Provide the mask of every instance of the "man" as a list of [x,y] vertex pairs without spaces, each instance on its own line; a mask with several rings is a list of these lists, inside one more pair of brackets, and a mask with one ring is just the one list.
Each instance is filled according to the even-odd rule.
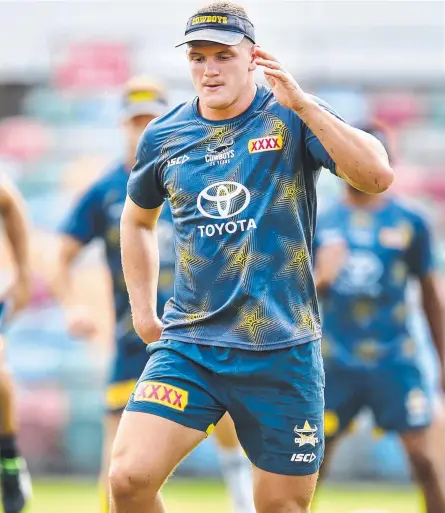
[[[305,93],[274,57],[255,45],[254,29],[243,8],[231,3],[216,2],[195,13],[187,24],[185,40],[190,71],[198,97],[148,125],[137,150],[137,161],[129,179],[128,194],[121,222],[123,266],[131,303],[135,329],[149,345],[150,359],[122,417],[114,445],[110,475],[113,513],[159,513],[165,510],[158,492],[170,473],[192,448],[202,441],[227,410],[233,418],[241,444],[253,465],[255,509],[261,513],[308,513],[323,453],[323,374],[316,295],[311,270],[311,254],[315,209],[315,186],[321,165],[368,192],[379,193],[389,186],[393,177],[384,149],[375,138],[351,127],[330,112],[330,108]],[[177,256],[174,297],[167,305],[162,324],[155,314],[157,272],[156,223],[167,196],[172,210]],[[261,65],[272,89],[255,86],[254,70]]]
[[[96,330],[96,325],[87,310],[73,303],[74,293],[70,276],[71,268],[82,249],[94,239],[102,239],[105,245],[107,263],[112,278],[116,323],[116,349],[107,392],[107,414],[105,418],[105,435],[102,470],[103,510],[108,512],[108,471],[110,451],[122,411],[148,359],[145,345],[133,330],[129,301],[121,266],[119,235],[119,224],[126,193],[128,176],[134,161],[137,143],[146,125],[166,109],[166,99],[164,90],[150,79],[141,76],[129,81],[125,89],[125,118],[124,131],[126,139],[126,160],[117,165],[86,192],[70,214],[63,227],[58,262],[58,271],[55,282],[57,293],[62,303],[66,307],[69,330],[75,336],[90,337]],[[249,464],[239,445],[231,419],[227,415],[218,426],[215,432],[222,471],[235,507],[235,513],[250,513],[254,510],[251,489],[251,481]],[[157,296],[157,312],[161,317],[166,302],[173,294],[174,263],[175,257],[174,252],[170,210],[164,207],[158,227],[158,238],[161,266]]]
[[[324,348],[326,379],[326,414],[325,418],[326,458],[330,455],[335,442],[345,430],[362,407],[371,407],[378,427],[398,432],[425,500],[428,513],[445,512],[445,498],[440,467],[435,464],[435,453],[439,448],[434,445],[428,427],[431,421],[431,401],[419,365],[419,353],[407,327],[407,313],[406,292],[410,277],[419,280],[423,308],[440,361],[443,382],[445,327],[443,306],[440,299],[432,262],[429,230],[424,220],[413,210],[390,196],[367,195],[348,186],[344,200],[331,206],[319,217],[315,266],[316,282],[323,308]],[[366,131],[385,141],[385,135],[376,124],[365,127]]]
[[24,459],[20,455],[17,445],[17,422],[14,405],[14,392],[12,379],[5,362],[5,341],[1,334],[6,323],[27,304],[30,296],[31,286],[31,276],[29,262],[29,233],[28,222],[23,199],[21,195],[5,176],[0,175],[0,216],[3,222],[6,236],[10,246],[15,272],[14,281],[10,287],[0,290],[0,469],[1,473],[0,482],[2,497],[2,502],[5,513],[18,513],[22,512],[32,496],[31,482]]

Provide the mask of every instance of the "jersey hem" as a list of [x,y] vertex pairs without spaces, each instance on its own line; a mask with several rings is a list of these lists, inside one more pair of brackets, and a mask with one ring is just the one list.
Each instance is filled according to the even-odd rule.
[[319,340],[323,337],[321,331],[314,334],[296,340],[280,341],[274,343],[262,344],[261,346],[257,346],[251,343],[245,343],[237,342],[229,344],[217,339],[202,339],[189,337],[171,332],[163,332],[159,340],[174,340],[180,342],[191,343],[199,345],[219,347],[247,350],[254,352],[268,351],[273,350],[278,350]]

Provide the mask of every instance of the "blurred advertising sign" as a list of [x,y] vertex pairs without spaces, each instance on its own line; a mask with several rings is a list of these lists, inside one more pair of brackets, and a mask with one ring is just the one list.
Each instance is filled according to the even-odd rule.
[[65,46],[57,51],[57,58],[54,67],[54,83],[59,89],[80,90],[95,90],[107,87],[120,87],[129,77],[131,71],[130,60],[130,53],[128,45],[117,42],[100,42],[86,41],[84,42],[76,42]]
[[0,158],[7,158],[13,160],[23,161],[34,160],[40,158],[51,148],[52,142],[52,134],[50,129],[37,121],[24,117],[18,117],[5,118],[0,123]]

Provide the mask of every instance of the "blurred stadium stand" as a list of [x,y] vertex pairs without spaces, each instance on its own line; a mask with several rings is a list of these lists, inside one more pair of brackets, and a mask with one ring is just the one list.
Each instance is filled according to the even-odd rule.
[[[182,50],[173,49],[192,10],[206,2],[170,0],[138,2],[125,1],[103,2],[0,2],[0,167],[14,178],[27,198],[34,225],[33,239],[35,290],[31,307],[19,317],[9,332],[9,357],[20,386],[21,440],[34,473],[96,473],[99,468],[103,387],[112,336],[112,314],[107,294],[109,283],[101,263],[99,246],[93,246],[79,262],[78,290],[79,300],[88,303],[102,323],[98,339],[90,343],[70,339],[65,330],[63,315],[51,297],[48,282],[54,254],[55,231],[77,195],[115,159],[119,157],[122,145],[119,129],[119,87],[131,74],[143,72],[159,76],[171,87],[171,104],[190,98],[192,91]],[[444,2],[421,1],[243,1],[257,27],[258,41],[281,59],[306,90],[322,96],[351,122],[376,115],[390,125],[398,157],[395,162],[397,173],[395,189],[410,196],[425,209],[437,232],[437,254],[444,277],[445,271],[445,13]],[[357,433],[342,444],[335,463],[337,477],[379,478],[405,480],[408,476],[404,458],[393,436],[372,440],[369,431],[369,418],[362,416]],[[211,442],[207,441],[180,467],[183,473],[218,473]],[[320,203],[332,200],[339,191],[340,182],[326,174],[320,181]],[[416,330],[421,344],[429,343],[419,319]],[[7,257],[0,260],[6,280]]]

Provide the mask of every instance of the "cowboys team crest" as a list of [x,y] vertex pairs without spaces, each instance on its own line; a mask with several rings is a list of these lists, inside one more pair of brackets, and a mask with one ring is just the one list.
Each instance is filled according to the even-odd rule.
[[317,426],[312,427],[307,420],[306,420],[302,429],[295,425],[294,431],[298,436],[294,439],[295,443],[301,447],[307,444],[314,446],[319,442],[319,438],[315,436],[318,430]]

